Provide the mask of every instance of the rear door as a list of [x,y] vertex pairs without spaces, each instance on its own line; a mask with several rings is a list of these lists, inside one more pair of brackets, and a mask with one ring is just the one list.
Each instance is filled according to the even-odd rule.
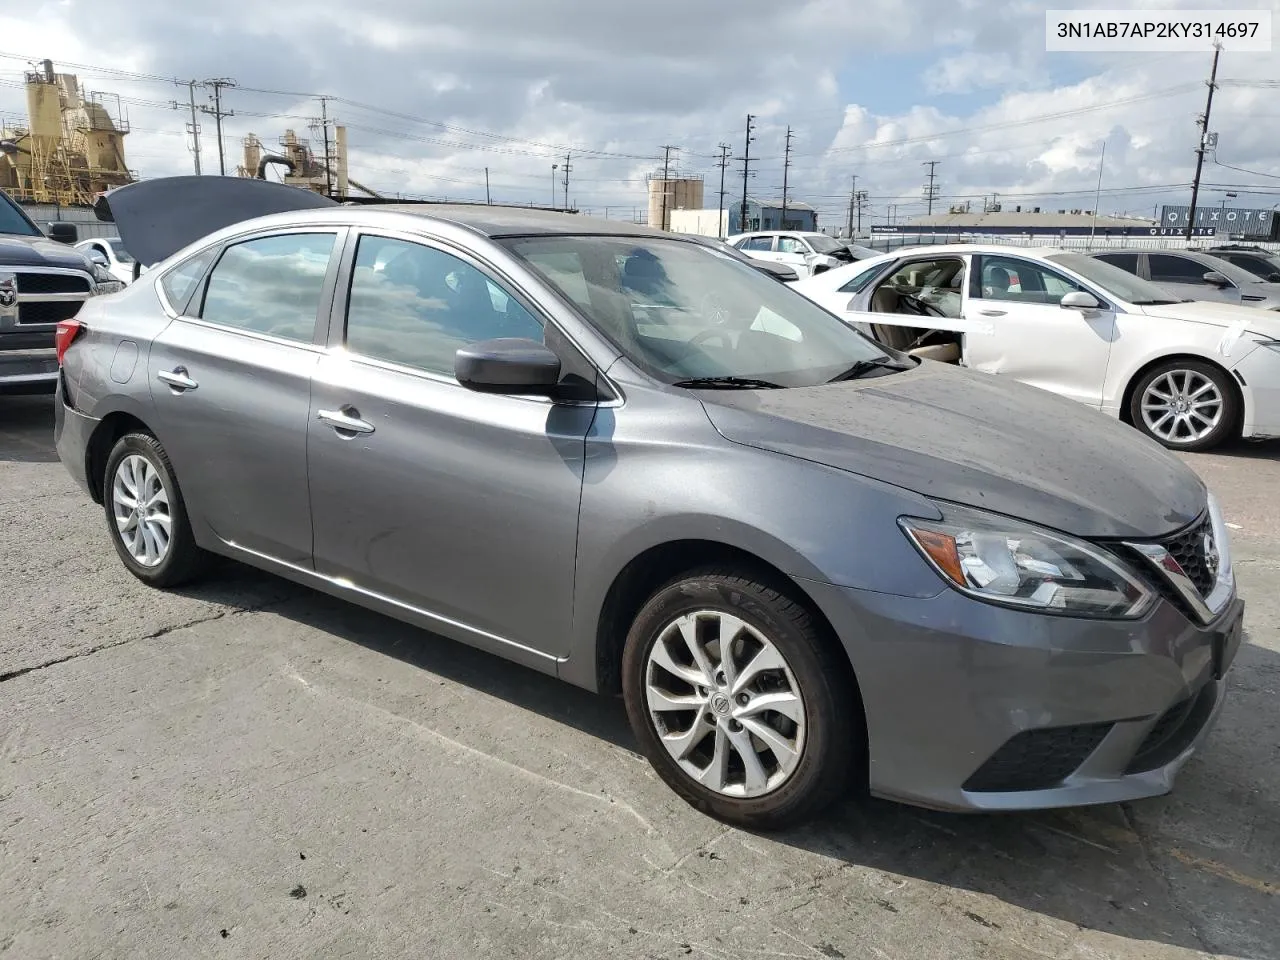
[[1006,376],[1100,408],[1116,323],[1116,314],[1109,302],[1094,311],[1062,307],[1060,301],[1066,293],[1085,290],[1077,282],[1042,262],[1009,255],[974,255],[964,316],[990,323],[990,335],[969,337],[965,359],[971,368]]
[[335,316],[332,351],[323,357],[315,377],[309,423],[310,476],[316,569],[323,574],[348,580],[358,588],[411,608],[454,637],[534,663],[566,654],[571,624],[578,519],[587,433],[597,409],[594,403],[553,403],[545,398],[477,393],[458,384],[453,372],[458,347],[497,336],[543,340],[560,355],[565,370],[594,382],[595,373],[523,293],[488,266],[457,249],[416,236],[362,232],[343,274]]
[[[911,349],[925,332],[936,330],[984,335],[990,332],[991,324],[984,320],[972,321],[964,313],[964,288],[966,272],[966,258],[960,254],[905,257],[877,282],[870,283],[871,278],[880,276],[883,265],[866,273],[858,271],[836,292],[841,296],[851,290],[853,296],[844,309],[844,316],[863,332],[888,345],[900,349]],[[961,339],[962,353],[969,338],[964,335]],[[835,308],[840,302],[833,298],[830,305]]]
[[311,566],[312,542],[306,451],[311,377],[319,359],[327,328],[320,320],[327,315],[337,268],[336,251],[346,231],[328,228],[266,232],[227,244],[205,277],[198,257],[167,272],[160,284],[176,318],[151,344],[148,373],[155,410],[155,430],[170,455],[190,511],[225,542],[300,566]]

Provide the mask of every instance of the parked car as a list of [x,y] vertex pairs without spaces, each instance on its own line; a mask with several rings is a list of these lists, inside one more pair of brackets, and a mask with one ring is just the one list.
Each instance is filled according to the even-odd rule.
[[801,278],[853,261],[855,257],[845,243],[820,233],[795,231],[762,231],[735,235],[728,238],[727,242],[751,258],[782,263],[793,267]]
[[1158,285],[1175,297],[1228,303],[1271,310],[1280,310],[1280,283],[1270,282],[1211,253],[1191,250],[1131,251],[1108,251],[1091,254],[1096,258]]
[[1280,255],[1256,246],[1230,244],[1206,248],[1206,252],[1252,274],[1261,280],[1269,282],[1280,282]]
[[[126,569],[146,584],[168,588],[198,575],[211,553],[232,557],[600,692],[621,693],[639,746],[664,781],[693,806],[734,823],[766,828],[800,821],[864,781],[875,794],[935,808],[997,811],[1111,802],[1165,793],[1218,714],[1242,633],[1227,530],[1219,505],[1188,466],[1146,438],[1051,393],[885,349],[786,287],[695,241],[617,221],[485,205],[381,207],[331,205],[230,223],[225,210],[315,205],[315,194],[263,180],[208,177],[135,183],[106,195],[126,245],[156,267],[118,295],[93,300],[62,326],[55,442],[63,464],[103,509],[106,532]],[[209,235],[172,251],[156,239],[199,229]]]
[[48,238],[15,201],[0,190],[0,394],[37,394],[54,392],[58,373],[55,346],[56,323],[74,316],[86,298],[119,288],[113,277],[63,241],[75,240],[76,226],[68,223],[51,224],[51,233],[59,239]]
[[717,238],[693,234],[683,234],[684,237],[734,257],[781,282],[787,283],[795,281],[800,278],[795,268],[786,264],[773,261],[750,258],[725,241]]
[[798,282],[795,289],[889,347],[1011,378],[1065,396],[1131,424],[1169,448],[1204,451],[1232,437],[1258,439],[1280,436],[1280,319],[1267,312],[1224,304],[1183,300],[1098,258],[1062,250],[967,244],[903,249]]
[[124,247],[120,238],[116,237],[86,239],[77,243],[75,247],[85,253],[92,262],[108,270],[114,278],[126,285],[132,281],[136,262],[132,256]]

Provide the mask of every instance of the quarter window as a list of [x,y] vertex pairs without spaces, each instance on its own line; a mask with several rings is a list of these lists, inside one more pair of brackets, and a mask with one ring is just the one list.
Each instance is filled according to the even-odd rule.
[[182,313],[195,288],[213,257],[216,251],[206,250],[191,257],[167,272],[160,281],[164,293],[174,311]]
[[239,243],[227,248],[210,275],[200,317],[208,322],[307,343],[313,340],[326,275],[335,240],[333,233],[305,233],[264,237]]
[[1139,273],[1139,255],[1135,253],[1106,253],[1096,258],[1124,270],[1129,273],[1136,275]]
[[363,236],[359,241],[347,309],[346,346],[353,353],[452,377],[456,350],[469,344],[493,338],[522,338],[543,341],[543,327],[537,318],[477,268],[446,252],[419,243],[374,236]]

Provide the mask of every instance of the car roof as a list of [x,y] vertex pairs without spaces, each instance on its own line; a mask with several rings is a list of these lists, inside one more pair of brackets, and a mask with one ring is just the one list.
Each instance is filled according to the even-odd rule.
[[[635,223],[534,208],[511,207],[483,204],[434,203],[430,204],[378,204],[344,208],[348,211],[359,210],[405,214],[427,219],[447,221],[462,225],[491,238],[514,236],[592,234],[676,238],[680,236]],[[333,210],[319,212],[333,216]]]

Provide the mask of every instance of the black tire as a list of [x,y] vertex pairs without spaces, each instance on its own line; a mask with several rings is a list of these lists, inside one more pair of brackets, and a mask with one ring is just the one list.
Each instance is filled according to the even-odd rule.
[[[1164,362],[1151,369],[1138,379],[1131,394],[1128,413],[1132,425],[1168,449],[1189,452],[1209,450],[1234,437],[1239,430],[1240,412],[1240,394],[1232,377],[1216,365],[1203,361],[1187,359]],[[1211,432],[1201,438],[1180,440],[1175,437],[1161,437],[1148,425],[1143,415],[1143,398],[1153,383],[1168,374],[1187,372],[1204,378],[1212,382],[1222,400],[1221,417]]]
[[[781,829],[810,819],[862,782],[865,771],[865,735],[859,698],[844,654],[819,625],[806,605],[779,589],[724,568],[711,568],[684,575],[659,589],[640,610],[628,634],[623,655],[623,692],[630,723],[641,750],[664,781],[681,797],[701,812],[748,829]],[[649,713],[646,692],[646,670],[650,652],[666,627],[680,616],[705,609],[734,614],[769,639],[787,661],[803,699],[806,734],[799,761],[788,779],[770,792],[754,797],[731,797],[706,787],[684,771],[667,750]]]
[[[159,588],[169,588],[191,581],[206,570],[211,556],[196,544],[177,479],[164,448],[155,437],[143,432],[131,432],[120,438],[113,447],[106,464],[103,483],[103,505],[111,541],[126,568],[143,583]],[[167,555],[155,566],[146,566],[134,558],[125,544],[117,525],[114,513],[112,489],[118,466],[129,455],[141,456],[159,474],[169,499],[170,540]]]

